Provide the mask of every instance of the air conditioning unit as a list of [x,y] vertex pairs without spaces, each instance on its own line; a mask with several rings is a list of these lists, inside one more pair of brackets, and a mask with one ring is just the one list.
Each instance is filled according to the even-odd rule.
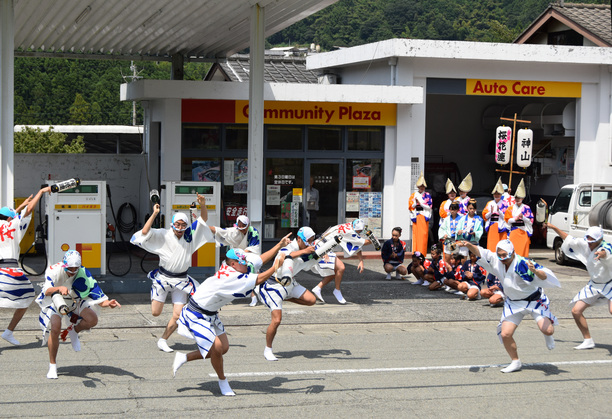
[[318,84],[330,85],[331,84],[337,84],[337,75],[335,74],[328,73],[318,76]]

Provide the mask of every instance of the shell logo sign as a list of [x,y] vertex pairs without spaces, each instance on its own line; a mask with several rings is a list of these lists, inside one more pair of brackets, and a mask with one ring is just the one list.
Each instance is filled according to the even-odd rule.
[[581,97],[581,90],[582,84],[575,82],[559,82],[537,81],[503,80],[466,79],[466,95],[504,96],[521,97],[561,97],[576,98]]

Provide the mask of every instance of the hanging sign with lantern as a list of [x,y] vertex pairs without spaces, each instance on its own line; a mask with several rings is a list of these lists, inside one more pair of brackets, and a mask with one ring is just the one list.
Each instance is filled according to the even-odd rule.
[[510,162],[510,158],[511,150],[510,150],[512,135],[512,128],[505,126],[499,126],[496,131],[496,138],[495,159],[496,163],[502,165],[508,164]]
[[517,153],[516,157],[517,161],[517,165],[524,168],[530,166],[532,159],[533,135],[533,131],[530,129],[519,129],[517,136]]

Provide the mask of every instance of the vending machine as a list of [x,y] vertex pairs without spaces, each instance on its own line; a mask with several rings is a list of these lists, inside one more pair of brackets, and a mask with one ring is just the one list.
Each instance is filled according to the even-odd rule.
[[[170,182],[166,182],[162,190],[161,208],[161,212],[164,216],[166,226],[164,227],[169,228],[173,215],[177,212],[184,212],[192,222],[196,220],[191,217],[191,207],[195,203],[195,211],[199,217],[200,211],[200,207],[197,202],[197,198],[196,193],[205,196],[206,200],[206,206],[208,213],[207,225],[219,226],[221,218],[221,182],[182,181]],[[214,242],[205,244],[192,255],[192,265],[191,272],[202,275],[211,275],[219,269],[219,249]]]
[[[71,249],[79,251],[82,257],[82,264],[94,274],[106,275],[106,181],[80,181],[79,185],[73,188],[50,194],[46,200],[46,214],[48,218],[47,244],[46,248],[49,264],[53,264],[61,261],[66,251]],[[48,183],[57,183],[52,180]]]

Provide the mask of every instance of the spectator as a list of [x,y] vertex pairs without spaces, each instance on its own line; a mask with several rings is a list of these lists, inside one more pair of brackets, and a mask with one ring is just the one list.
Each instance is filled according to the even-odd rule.
[[406,243],[399,239],[403,230],[399,227],[395,227],[392,231],[392,238],[386,241],[383,245],[381,251],[381,255],[383,262],[387,280],[391,280],[391,273],[395,271],[396,279],[401,279],[402,276],[406,276],[408,272],[407,268],[403,265],[405,254]]

